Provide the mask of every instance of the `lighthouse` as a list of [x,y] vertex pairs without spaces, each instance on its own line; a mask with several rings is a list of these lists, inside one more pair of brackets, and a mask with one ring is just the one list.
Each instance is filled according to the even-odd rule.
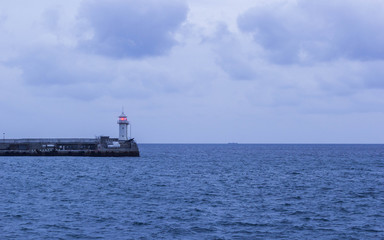
[[122,113],[119,117],[119,119],[117,123],[119,124],[119,140],[128,140],[128,127],[129,123],[126,116],[123,111]]

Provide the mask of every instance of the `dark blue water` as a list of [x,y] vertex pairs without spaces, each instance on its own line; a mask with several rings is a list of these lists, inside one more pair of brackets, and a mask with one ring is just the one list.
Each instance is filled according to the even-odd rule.
[[384,239],[384,145],[140,145],[142,157],[138,158],[33,157],[0,157],[0,239],[277,239]]

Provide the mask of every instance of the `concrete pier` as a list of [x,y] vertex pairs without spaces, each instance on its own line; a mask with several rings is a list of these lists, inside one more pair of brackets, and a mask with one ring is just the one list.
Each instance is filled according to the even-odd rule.
[[111,138],[107,136],[103,136],[95,139],[82,138],[44,139],[4,139],[0,141],[0,156],[98,156],[102,157],[113,156],[139,156],[139,149],[134,139],[124,140],[120,140],[116,138]]

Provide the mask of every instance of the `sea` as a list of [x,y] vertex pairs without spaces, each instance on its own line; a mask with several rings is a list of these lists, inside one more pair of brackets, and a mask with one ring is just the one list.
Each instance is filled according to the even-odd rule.
[[310,144],[140,144],[141,157],[102,158],[90,157],[0,157],[0,239],[215,239],[384,239],[384,145]]

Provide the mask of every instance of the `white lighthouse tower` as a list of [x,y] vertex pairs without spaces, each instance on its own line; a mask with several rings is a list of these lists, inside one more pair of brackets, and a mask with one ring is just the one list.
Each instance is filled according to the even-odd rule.
[[122,113],[119,117],[119,119],[117,123],[119,124],[119,140],[128,140],[128,127],[129,123],[126,116],[123,111]]

